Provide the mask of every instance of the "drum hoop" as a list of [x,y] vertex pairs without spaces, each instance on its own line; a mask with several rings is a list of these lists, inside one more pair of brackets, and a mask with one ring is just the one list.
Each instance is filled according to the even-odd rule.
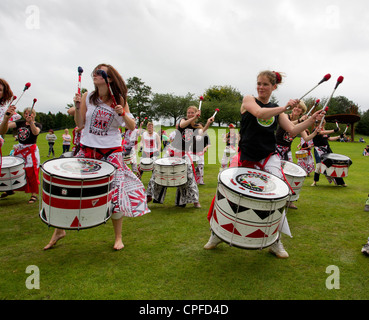
[[[250,198],[261,201],[265,201],[276,202],[286,198],[290,195],[289,194],[288,192],[287,195],[278,197],[272,199],[268,199],[262,198],[256,196],[248,195],[241,194],[237,192],[233,189],[222,183],[227,189],[237,194],[239,194],[245,198]],[[273,176],[280,180],[285,184],[286,184],[288,191],[289,189],[287,183],[275,175],[268,172],[265,172],[257,169],[247,168],[245,167],[246,169],[257,170],[269,175]],[[231,169],[233,168],[231,168],[228,168],[223,171]],[[218,183],[220,182],[222,181],[218,181]]]
[[[91,180],[103,178],[108,177],[110,177],[115,174],[116,170],[115,166],[108,162],[104,160],[92,159],[90,160],[95,160],[104,162],[111,166],[112,166],[113,170],[110,174],[106,174],[98,176],[88,177],[66,177],[62,175],[58,174],[51,173],[44,169],[44,165],[48,162],[55,160],[56,159],[50,159],[44,162],[45,163],[40,164],[41,171],[51,176],[54,176],[65,179],[78,181],[79,180]],[[73,157],[71,158],[64,158],[67,159],[76,159],[74,158],[81,159],[88,159],[90,158],[77,157]]]
[[[7,155],[9,156],[3,156],[2,159],[7,158],[16,158],[22,161],[20,162],[22,163],[15,164],[15,166],[21,165],[24,165],[25,164],[25,160],[21,157],[17,156],[11,156]],[[8,167],[4,167],[4,164],[2,160],[2,164],[1,168],[5,168],[5,169],[14,167],[14,166]],[[51,158],[50,160],[52,160]]]

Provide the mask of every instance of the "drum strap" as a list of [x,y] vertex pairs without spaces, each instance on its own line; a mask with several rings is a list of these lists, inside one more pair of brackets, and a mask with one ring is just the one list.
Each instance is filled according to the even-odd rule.
[[102,159],[106,160],[112,153],[118,152],[122,152],[123,150],[123,148],[122,147],[110,148],[93,148],[86,146],[82,146],[81,144],[81,148],[82,148],[84,152],[86,157],[96,159]]

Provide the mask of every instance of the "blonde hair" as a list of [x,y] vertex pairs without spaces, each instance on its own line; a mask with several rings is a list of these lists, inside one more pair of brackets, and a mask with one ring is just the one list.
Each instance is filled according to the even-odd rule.
[[[36,112],[35,109],[30,108],[32,107],[28,107],[24,109],[23,113],[25,113],[27,110],[28,114],[36,116]],[[32,109],[32,113],[31,111]]]
[[307,110],[307,107],[303,100],[301,100],[298,105],[302,107],[303,111],[303,114],[305,114]]

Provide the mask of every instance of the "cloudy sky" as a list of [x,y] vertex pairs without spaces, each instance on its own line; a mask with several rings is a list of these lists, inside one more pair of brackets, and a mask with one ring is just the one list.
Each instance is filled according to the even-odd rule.
[[256,77],[259,71],[267,69],[284,72],[286,76],[284,82],[274,94],[281,104],[292,98],[298,98],[315,86],[329,72],[332,76],[331,80],[322,84],[309,95],[321,99],[332,94],[338,76],[344,76],[344,81],[335,92],[335,96],[342,95],[358,104],[362,112],[369,109],[368,89],[369,39],[369,0],[342,1],[336,0],[117,0],[0,0],[1,77],[9,82],[15,95],[20,96],[26,82],[31,82],[32,86],[25,94],[17,107],[21,109],[32,105],[32,99],[37,98],[36,110],[47,113],[66,112],[65,105],[70,103],[77,88],[78,66],[83,67],[82,86],[92,91],[91,72],[96,65],[103,62],[113,65],[125,79],[137,76],[156,93],[173,93],[177,95],[184,95],[189,92],[199,96],[208,88],[215,85],[229,85],[239,90],[242,94],[256,94]]

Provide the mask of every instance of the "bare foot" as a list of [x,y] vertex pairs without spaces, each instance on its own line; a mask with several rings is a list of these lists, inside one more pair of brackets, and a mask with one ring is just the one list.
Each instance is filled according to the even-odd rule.
[[115,242],[114,246],[114,250],[118,251],[124,248],[124,245],[121,239],[117,239]]
[[53,247],[60,239],[64,238],[66,234],[65,230],[61,229],[55,229],[55,230],[49,243],[42,249],[47,250]]

